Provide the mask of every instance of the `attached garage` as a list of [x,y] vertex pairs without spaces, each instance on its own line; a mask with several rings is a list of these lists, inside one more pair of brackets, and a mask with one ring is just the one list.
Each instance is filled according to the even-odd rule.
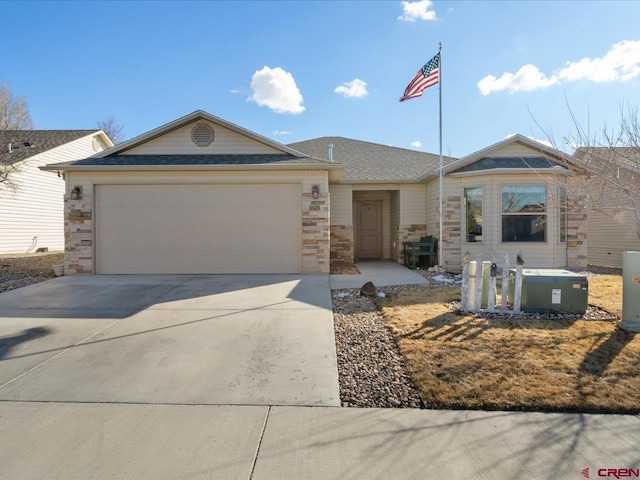
[[96,185],[95,190],[95,231],[96,273],[101,274],[293,273],[301,273],[301,197],[299,185]]
[[341,177],[343,167],[327,159],[315,158],[201,111],[200,110],[85,159],[41,167],[65,177],[65,275],[78,274],[329,274],[330,244],[329,221],[330,214],[329,183]]

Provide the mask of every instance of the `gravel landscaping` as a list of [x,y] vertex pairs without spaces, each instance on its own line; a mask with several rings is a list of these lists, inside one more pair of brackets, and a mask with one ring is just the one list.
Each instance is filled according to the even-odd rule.
[[337,356],[341,399],[343,407],[373,407],[420,408],[422,404],[419,394],[409,378],[404,360],[400,354],[394,339],[371,298],[359,295],[358,289],[332,291]]
[[0,255],[0,292],[11,290],[47,280],[55,277],[53,270],[53,264],[62,263],[64,259],[64,253],[60,252],[52,253],[40,253]]

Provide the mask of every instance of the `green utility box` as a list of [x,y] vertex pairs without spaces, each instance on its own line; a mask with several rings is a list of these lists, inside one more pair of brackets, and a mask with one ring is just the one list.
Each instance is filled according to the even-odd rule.
[[[586,276],[560,269],[523,269],[521,308],[525,313],[551,313],[555,312],[562,313],[585,314],[588,306],[588,282]],[[511,279],[508,292],[508,301],[513,305],[515,289],[515,281]],[[511,275],[515,277],[516,269],[510,269]]]

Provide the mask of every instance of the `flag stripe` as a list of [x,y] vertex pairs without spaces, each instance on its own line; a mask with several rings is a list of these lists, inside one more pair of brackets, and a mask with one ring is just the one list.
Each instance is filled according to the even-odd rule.
[[403,101],[421,96],[424,90],[438,83],[439,81],[439,53],[438,53],[418,71],[406,88],[404,94],[400,99],[401,103]]

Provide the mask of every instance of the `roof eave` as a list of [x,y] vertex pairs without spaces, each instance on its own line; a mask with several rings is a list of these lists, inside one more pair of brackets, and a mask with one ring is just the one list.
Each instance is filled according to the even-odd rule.
[[411,184],[424,183],[418,180],[396,179],[374,180],[352,179],[348,179],[346,180],[342,179],[338,181],[332,183],[347,185],[354,184],[379,185],[377,184]]
[[551,168],[500,168],[460,172],[453,172],[448,174],[449,177],[469,177],[487,175],[528,174],[537,174],[535,175],[550,174],[572,176],[576,174],[571,170],[560,167],[553,167]]
[[344,169],[342,165],[332,164],[327,165],[311,164],[264,164],[242,165],[73,165],[60,163],[39,167],[42,171],[61,172],[110,172],[133,171],[244,171],[258,171],[275,170],[279,171],[288,170],[327,170],[331,172],[340,172]]

